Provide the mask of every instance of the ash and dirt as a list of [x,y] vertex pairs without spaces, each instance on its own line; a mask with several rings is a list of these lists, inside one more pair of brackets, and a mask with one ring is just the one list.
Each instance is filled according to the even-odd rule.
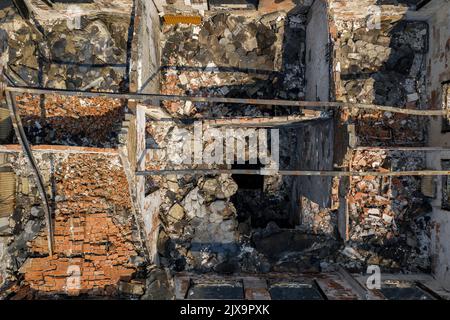
[[[87,17],[83,16],[79,21],[57,20],[47,24],[35,25],[25,22],[11,5],[0,8],[0,38],[2,42],[0,49],[0,67],[4,67],[4,71],[16,86],[41,87],[53,89],[85,90],[119,92],[128,90],[127,63],[127,49],[129,17],[100,15]],[[19,107],[28,138],[32,144],[53,144],[104,147],[117,147],[117,131],[127,107],[121,102],[101,98],[81,99],[48,96],[19,96]]]
[[[372,263],[381,266],[383,270],[391,270],[397,272],[429,272],[431,267],[430,246],[430,232],[432,228],[430,220],[431,207],[428,200],[421,192],[421,179],[413,176],[384,178],[365,176],[350,179],[350,189],[346,196],[349,209],[350,228],[349,240],[337,261],[342,263],[350,270],[357,271]],[[335,42],[341,81],[337,83],[338,99],[351,102],[382,104],[415,109],[423,109],[427,108],[425,59],[428,48],[428,25],[422,22],[401,21],[398,15],[393,14],[392,17],[382,20],[380,29],[368,29],[366,19],[335,19],[336,29]],[[388,147],[411,146],[425,146],[427,119],[386,112],[357,111],[341,116],[347,123],[355,125],[357,146],[383,146]],[[410,170],[425,170],[425,152],[351,151],[348,157],[347,163],[349,170],[363,171]]]
[[[217,95],[229,97],[254,98],[276,98],[300,100],[304,98],[305,28],[306,17],[300,14],[293,16],[278,13],[256,18],[221,13],[210,17],[200,26],[181,25],[173,26],[164,26],[162,48],[162,75],[161,92],[169,94],[183,94],[203,96],[212,96]],[[250,115],[273,115],[273,108],[257,110],[250,106],[239,106],[240,111],[229,105],[217,104],[213,106],[202,103],[183,103],[175,102],[164,102],[164,107],[175,117],[200,115],[205,116]],[[278,112],[293,112],[279,108]]]
[[[293,272],[326,270],[329,265],[340,263],[354,272],[364,271],[368,264],[377,264],[385,271],[430,272],[429,238],[430,233],[428,200],[420,193],[420,179],[413,177],[383,179],[368,177],[352,179],[348,196],[350,223],[350,240],[343,247],[337,234],[337,179],[333,184],[331,208],[323,208],[305,197],[301,202],[301,217],[293,217],[290,212],[292,178],[271,176],[239,186],[239,178],[234,176],[210,177],[175,176],[164,178],[149,178],[147,190],[165,193],[161,215],[165,228],[160,239],[160,253],[164,264],[176,270],[197,270],[230,273],[238,271],[252,272],[285,271]],[[303,99],[305,16],[270,15],[259,19],[219,14],[210,17],[200,26],[166,26],[164,31],[161,90],[165,93],[207,96],[220,95],[231,97]],[[415,22],[383,25],[382,29],[367,33],[363,23],[339,21],[342,31],[338,48],[344,101],[424,108],[424,77],[423,66],[426,50],[426,24]],[[361,145],[423,145],[425,137],[425,124],[417,118],[381,113],[360,112],[352,115]],[[195,117],[290,114],[293,110],[278,108],[257,109],[252,106],[209,105],[205,103],[168,102],[162,105],[173,118]],[[354,170],[411,170],[424,168],[424,154],[405,152],[386,154],[356,152],[350,164]],[[147,124],[148,145],[163,154],[169,139],[178,134],[177,129],[167,124],[157,124],[153,121]],[[280,168],[291,166],[292,146],[296,141],[295,131],[287,129],[281,132]],[[205,189],[205,185],[232,186],[227,192]],[[292,43],[292,33],[301,39],[295,48],[286,47],[285,43]],[[207,228],[203,226],[205,211],[209,219]],[[193,198],[202,210],[190,205]],[[162,162],[152,164],[158,167],[165,167]],[[259,36],[260,29],[266,36]]]
[[[291,271],[320,270],[320,259],[330,254],[335,246],[335,232],[329,230],[329,223],[326,234],[310,228],[295,228],[294,218],[289,210],[292,181],[291,177],[267,176],[248,181],[251,177],[221,176],[185,176],[149,177],[147,181],[148,193],[157,192],[162,195],[161,218],[165,230],[160,234],[158,247],[162,263],[177,271],[187,270],[214,271],[221,273],[248,272]],[[199,26],[180,25],[164,27],[162,63],[161,92],[169,94],[258,98],[304,99],[305,33],[306,16],[302,14],[289,15],[278,13],[256,18],[220,13],[209,17]],[[266,116],[295,114],[296,110],[277,107],[261,108],[249,105],[239,106],[187,102],[163,102],[163,108],[174,118],[226,117],[235,116]],[[167,147],[169,141],[182,144],[185,133],[172,124],[150,120],[147,124],[147,147],[159,155],[160,161],[150,163],[146,169],[170,167],[164,159],[174,158]],[[295,128],[280,129],[280,168],[292,167],[291,146],[296,144]],[[329,211],[318,214],[328,221],[332,220]]]
[[[31,172],[25,164],[27,159],[21,154],[8,154],[11,165],[19,180],[16,211],[9,221],[8,229],[1,235],[7,240],[10,260],[5,262],[7,269],[1,275],[6,281],[7,293],[18,298],[36,299],[70,295],[83,296],[111,297],[140,296],[145,290],[146,264],[131,209],[131,198],[128,192],[128,184],[118,157],[113,155],[41,153],[35,155],[38,165],[44,174],[45,184],[54,201],[54,255],[50,256],[48,252],[44,213]],[[79,285],[72,285],[71,277],[79,276]]]

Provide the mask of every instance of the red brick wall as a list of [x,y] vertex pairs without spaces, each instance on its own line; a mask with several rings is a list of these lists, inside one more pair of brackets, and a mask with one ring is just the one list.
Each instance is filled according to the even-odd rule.
[[47,293],[66,293],[74,295],[83,293],[106,294],[110,295],[116,292],[119,280],[129,281],[137,268],[130,262],[130,258],[137,255],[132,238],[132,222],[130,208],[130,200],[126,178],[117,161],[117,157],[91,154],[74,154],[68,156],[56,169],[55,177],[57,193],[63,200],[56,203],[54,230],[54,257],[44,256],[48,254],[46,233],[43,229],[40,235],[29,244],[31,254],[38,257],[28,259],[19,272],[24,274],[24,284],[29,285],[32,289]]

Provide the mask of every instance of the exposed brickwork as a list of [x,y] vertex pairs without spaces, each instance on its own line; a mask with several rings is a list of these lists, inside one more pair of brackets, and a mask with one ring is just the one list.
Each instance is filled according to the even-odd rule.
[[[350,242],[360,249],[367,258],[367,263],[380,265],[386,270],[408,269],[414,271],[427,269],[429,264],[427,240],[429,231],[428,220],[422,216],[428,211],[428,206],[419,192],[420,188],[420,178],[412,176],[398,177],[377,177],[368,175],[363,177],[351,177],[347,200],[349,213],[350,231]],[[352,157],[351,170],[385,172],[389,170],[399,171],[423,169],[423,156],[420,152],[378,151],[354,151]],[[383,256],[366,252],[364,247],[359,244],[368,242],[375,247],[383,247]]]
[[119,281],[129,281],[136,270],[130,259],[137,256],[132,237],[132,222],[130,213],[130,200],[126,178],[116,157],[106,157],[102,155],[86,155],[74,154],[66,157],[61,163],[61,167],[56,169],[55,176],[57,200],[55,214],[55,253],[53,257],[47,256],[47,237],[44,231],[29,244],[32,254],[40,257],[30,258],[20,270],[24,275],[24,283],[30,285],[31,289],[43,292],[77,294],[83,293],[112,294],[116,291]]

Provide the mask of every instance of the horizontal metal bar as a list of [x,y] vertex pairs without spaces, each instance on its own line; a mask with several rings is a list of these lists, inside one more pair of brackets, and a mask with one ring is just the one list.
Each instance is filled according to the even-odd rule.
[[271,175],[276,174],[284,176],[333,176],[338,177],[361,176],[374,176],[378,177],[399,176],[439,176],[450,175],[450,171],[444,170],[434,170],[412,171],[388,171],[384,172],[368,171],[309,171],[287,170],[272,170],[268,169],[264,170],[223,169],[174,169],[166,170],[157,170],[137,171],[136,174],[141,176],[154,175],[170,175],[174,174],[185,175],[199,174],[204,175],[229,174],[252,175]]
[[[75,146],[53,145],[32,145],[31,149],[33,153],[39,152],[43,153],[80,154],[99,154],[111,156],[118,155],[118,149],[110,148],[81,147]],[[8,145],[0,145],[0,153],[17,153],[23,151],[21,145],[15,144],[10,144]]]
[[115,99],[131,99],[144,101],[146,100],[179,101],[206,102],[215,103],[243,104],[264,105],[270,105],[296,107],[319,108],[352,108],[368,110],[374,110],[395,113],[424,116],[447,116],[447,110],[425,110],[409,109],[371,104],[350,103],[342,102],[301,101],[272,99],[246,99],[236,98],[214,97],[187,96],[155,94],[131,93],[92,92],[66,90],[60,89],[51,89],[20,87],[14,87],[8,86],[5,90],[11,92],[19,93],[42,94],[53,94],[84,97],[105,97]]
[[353,151],[411,151],[432,152],[443,152],[450,151],[450,148],[440,147],[401,147],[403,146],[395,147],[371,147],[359,146],[354,148],[353,147]]

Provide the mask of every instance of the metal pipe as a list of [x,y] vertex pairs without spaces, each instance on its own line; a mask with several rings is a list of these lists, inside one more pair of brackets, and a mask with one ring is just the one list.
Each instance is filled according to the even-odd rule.
[[209,102],[214,103],[244,104],[265,105],[287,106],[292,107],[323,108],[350,108],[362,109],[421,116],[447,116],[448,110],[427,110],[405,109],[394,107],[369,104],[338,102],[304,101],[283,100],[275,99],[246,99],[236,98],[214,97],[187,96],[155,94],[131,93],[92,92],[64,90],[62,89],[51,89],[20,87],[14,87],[8,86],[5,90],[9,92],[36,94],[54,94],[70,96],[89,97],[103,97],[115,99],[128,99],[145,101],[146,100],[175,101]]
[[256,170],[234,169],[163,169],[161,170],[155,170],[137,171],[136,174],[141,176],[154,175],[171,175],[175,174],[184,175],[200,174],[205,175],[231,174],[250,175],[274,175],[276,174],[284,176],[327,176],[340,177],[363,176],[374,176],[378,177],[399,176],[439,176],[450,175],[450,171],[446,170],[433,170],[411,171],[388,171],[384,172],[368,171],[310,171],[288,170],[274,170],[268,169]]
[[45,185],[41,174],[37,165],[31,148],[22,125],[22,123],[16,107],[14,93],[7,91],[6,96],[7,103],[10,111],[10,115],[15,132],[19,142],[23,149],[25,155],[27,159],[34,174],[39,193],[41,198],[43,202],[44,211],[46,216],[47,228],[48,247],[50,256],[53,255],[54,236],[51,212],[51,208],[49,202],[45,189]]

